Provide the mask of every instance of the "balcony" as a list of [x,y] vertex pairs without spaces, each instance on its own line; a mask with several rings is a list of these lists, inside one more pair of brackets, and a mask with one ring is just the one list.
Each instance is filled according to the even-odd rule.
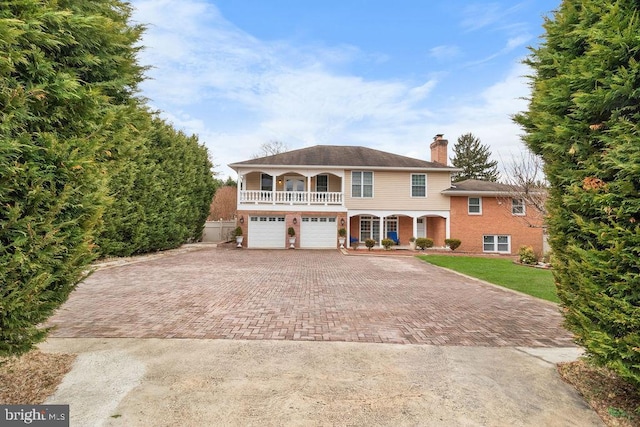
[[336,206],[342,206],[344,199],[342,192],[314,192],[292,191],[272,191],[250,190],[241,190],[239,193],[239,203],[242,205],[250,204],[261,205],[291,205]]

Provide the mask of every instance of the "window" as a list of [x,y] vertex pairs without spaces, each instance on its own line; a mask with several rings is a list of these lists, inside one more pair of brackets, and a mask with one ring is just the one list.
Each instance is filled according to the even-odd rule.
[[478,197],[469,197],[468,200],[468,214],[473,215],[478,215],[482,214],[482,205],[481,201],[482,199]]
[[411,197],[426,197],[426,174],[411,174]]
[[370,216],[360,216],[360,242],[370,238],[378,242],[380,241],[380,222],[379,218],[374,217]]
[[326,175],[319,175],[317,176],[316,177],[316,192],[327,192],[328,190],[328,176]]
[[483,238],[483,252],[489,252],[510,253],[510,235],[484,235]]
[[261,191],[272,191],[273,189],[273,177],[270,175],[265,174],[261,174]]
[[524,200],[522,199],[512,199],[512,214],[521,216],[525,215],[525,207]]
[[352,197],[364,197],[369,198],[373,197],[373,172],[353,171],[352,174]]

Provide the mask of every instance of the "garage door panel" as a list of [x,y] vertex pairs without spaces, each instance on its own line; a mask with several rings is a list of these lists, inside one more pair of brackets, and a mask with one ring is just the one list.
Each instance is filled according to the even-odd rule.
[[285,248],[285,217],[263,216],[252,216],[249,218],[248,241],[248,248]]
[[300,231],[300,247],[303,248],[325,249],[332,248],[336,248],[337,236],[336,217],[302,217],[302,221]]

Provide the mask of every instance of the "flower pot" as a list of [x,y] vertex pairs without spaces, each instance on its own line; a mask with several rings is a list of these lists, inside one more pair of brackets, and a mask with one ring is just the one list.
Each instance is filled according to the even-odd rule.
[[346,238],[344,237],[339,237],[339,239],[340,249],[344,249],[344,244],[346,240]]
[[410,251],[411,250],[415,250],[416,248],[415,242],[409,242]]
[[290,237],[289,240],[290,245],[289,248],[291,249],[295,249],[295,244],[296,238],[294,237]]
[[236,236],[237,249],[238,248],[242,248],[243,236]]

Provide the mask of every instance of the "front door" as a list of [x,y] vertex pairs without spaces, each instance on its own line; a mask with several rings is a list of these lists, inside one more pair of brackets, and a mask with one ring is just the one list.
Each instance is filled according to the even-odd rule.
[[417,218],[417,238],[422,238],[426,237],[426,235],[425,218]]

